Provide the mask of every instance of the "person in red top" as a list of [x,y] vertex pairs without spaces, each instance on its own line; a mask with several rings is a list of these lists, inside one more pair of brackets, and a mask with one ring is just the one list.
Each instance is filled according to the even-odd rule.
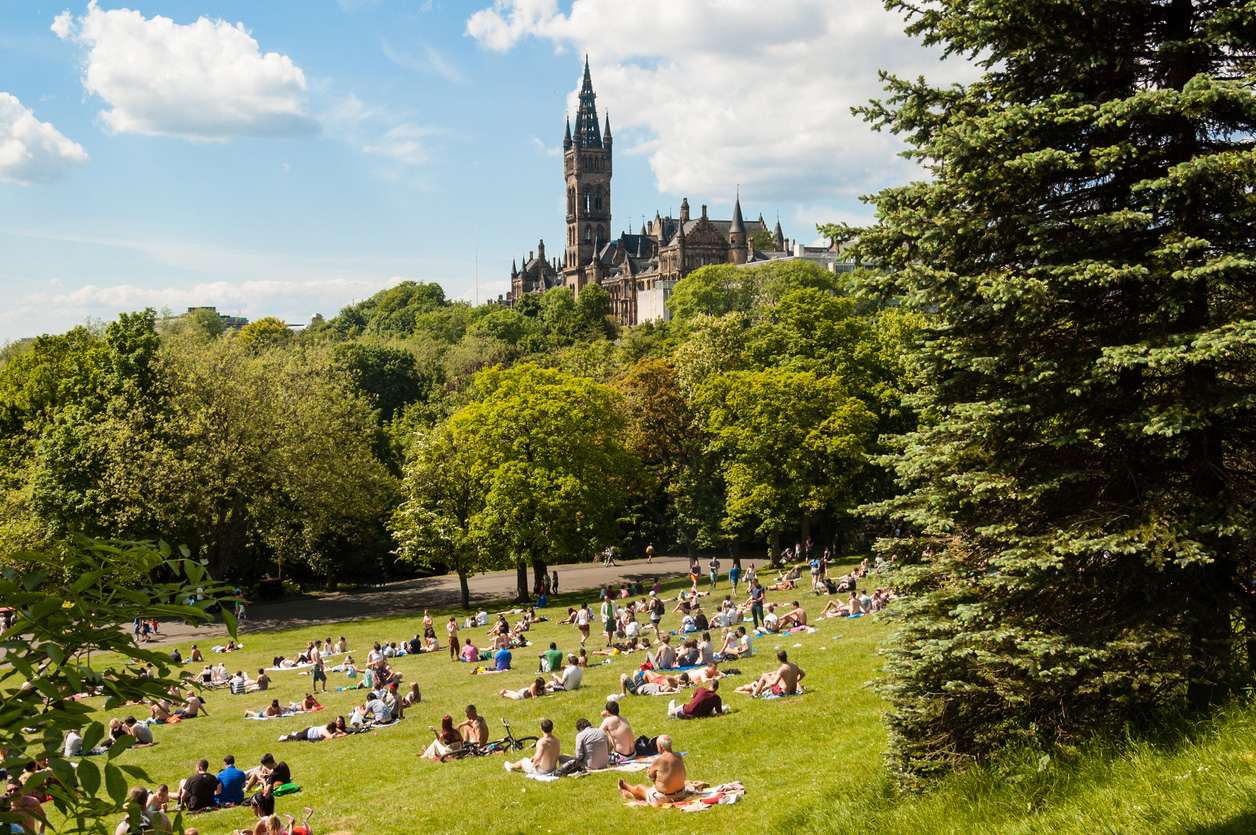
[[696,688],[693,696],[689,703],[679,706],[673,701],[669,706],[669,715],[681,719],[688,719],[706,717],[713,715],[723,715],[722,700],[718,693],[719,680],[709,681],[709,687],[703,686]]

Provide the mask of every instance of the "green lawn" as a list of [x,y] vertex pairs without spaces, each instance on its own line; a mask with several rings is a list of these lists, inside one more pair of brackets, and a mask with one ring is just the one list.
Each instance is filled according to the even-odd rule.
[[[607,694],[618,691],[618,676],[635,668],[640,656],[624,656],[587,671],[581,691],[522,702],[499,699],[500,688],[525,686],[536,668],[535,657],[553,639],[563,651],[579,648],[578,633],[571,627],[537,623],[529,635],[535,646],[515,652],[516,671],[490,676],[469,676],[467,667],[443,655],[403,657],[394,666],[421,686],[425,702],[397,727],[317,744],[275,742],[278,736],[349,711],[362,700],[362,692],[333,692],[321,698],[329,711],[260,723],[242,718],[244,708],[261,709],[272,697],[293,701],[308,691],[310,678],[291,671],[274,673],[271,695],[230,696],[217,691],[206,698],[212,716],[154,729],[159,746],[124,753],[123,762],[143,766],[156,782],[178,783],[202,756],[216,769],[227,752],[248,769],[268,750],[288,761],[303,793],[278,800],[278,811],[297,814],[304,805],[315,808],[315,832],[526,832],[549,831],[917,833],[982,832],[1109,832],[1236,833],[1256,830],[1256,721],[1250,712],[1236,710],[1171,750],[1114,742],[1064,764],[1029,757],[954,778],[923,797],[896,796],[883,765],[882,703],[866,685],[880,665],[875,646],[888,635],[884,624],[867,618],[823,621],[817,633],[756,640],[756,658],[737,664],[744,674],[729,681],[727,689],[775,666],[774,649],[781,645],[807,672],[808,694],[794,699],[762,702],[726,692],[729,716],[685,722],[665,720],[668,697],[624,697],[621,712],[638,734],[670,733],[686,758],[689,777],[715,783],[741,779],[748,791],[742,802],[697,813],[626,807],[616,789],[617,772],[545,784],[504,772],[501,755],[441,765],[417,756],[433,737],[427,727],[475,702],[496,733],[504,716],[518,735],[535,734],[541,717],[552,718],[566,750],[570,750],[576,720],[584,715],[596,724]],[[355,658],[363,660],[371,642],[407,639],[419,629],[421,611],[414,617],[355,622],[319,629],[245,634],[245,650],[226,656],[230,668],[255,672],[277,654],[293,655],[312,638],[347,636]],[[252,824],[251,812],[238,809],[198,816],[192,823],[206,835]],[[548,611],[562,612],[582,596],[565,593]],[[806,597],[804,607],[817,612],[827,598]],[[351,683],[340,674],[331,674],[332,687]],[[768,599],[787,602],[791,595],[771,592]],[[680,616],[668,614],[663,625],[676,627]],[[631,782],[644,782],[644,773],[625,776]]]

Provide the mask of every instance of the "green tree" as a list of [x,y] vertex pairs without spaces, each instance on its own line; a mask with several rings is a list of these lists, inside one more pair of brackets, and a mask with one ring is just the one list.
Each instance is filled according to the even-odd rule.
[[[47,760],[47,768],[30,776],[28,786],[42,787],[66,822],[59,831],[105,832],[103,821],[126,810],[127,782],[152,779],[138,766],[120,764],[118,758],[133,740],[125,735],[98,761],[69,762],[61,751],[66,731],[81,728],[85,750],[95,746],[107,734],[100,714],[129,702],[163,698],[170,687],[188,685],[187,672],[175,675],[168,653],[137,647],[127,627],[135,617],[165,617],[196,625],[211,620],[208,611],[229,595],[229,591],[210,582],[203,566],[161,543],[103,541],[77,537],[41,551],[6,554],[0,574],[0,598],[16,612],[16,622],[0,636],[5,663],[0,669],[0,748],[12,753],[0,764],[15,775],[32,759]],[[155,677],[137,677],[123,663],[133,659],[154,665]],[[95,689],[106,697],[102,707],[77,697]],[[0,826],[17,822],[17,815],[0,807]],[[221,608],[231,636],[235,636],[235,622],[227,606]]]
[[749,243],[757,251],[771,251],[775,249],[775,244],[771,233],[765,229],[761,229],[751,234]]
[[215,310],[208,308],[198,308],[188,312],[184,317],[189,328],[207,338],[215,338],[221,335],[225,330],[225,326],[220,316]]
[[344,343],[333,348],[331,354],[333,360],[343,363],[355,388],[368,397],[380,412],[381,419],[386,422],[391,420],[400,409],[420,399],[438,380],[439,374],[434,372],[422,373],[413,354],[405,349],[376,344],[356,343]]
[[466,467],[470,463],[468,451],[461,447],[449,424],[443,424],[428,430],[419,431],[411,444],[410,455],[403,481],[403,500],[393,515],[391,525],[399,557],[409,563],[430,570],[452,570],[459,576],[461,608],[469,608],[468,574],[485,562],[485,539],[471,526],[475,517],[484,507],[484,482],[478,469]]
[[757,315],[756,311],[776,303],[781,297],[795,290],[811,288],[826,292],[838,293],[843,289],[840,277],[811,262],[789,259],[748,267],[727,264],[709,265],[694,271],[676,284],[668,303],[678,325],[685,325],[699,315],[720,317],[733,312]]
[[887,77],[889,98],[865,110],[872,123],[904,135],[931,178],[877,194],[877,223],[860,234],[857,256],[894,271],[871,280],[873,291],[935,313],[912,365],[923,387],[916,402],[926,420],[902,442],[896,465],[904,495],[872,510],[904,519],[914,536],[889,544],[899,559],[894,583],[907,596],[894,610],[900,626],[884,683],[895,768],[904,776],[931,773],[1026,737],[1049,743],[1135,722],[1167,706],[1208,707],[1252,680],[1256,645],[1252,516],[1256,421],[1251,421],[1256,294],[1251,253],[1256,184],[1251,7],[1234,1],[1102,4],[889,3],[912,18],[908,31],[980,62],[985,76],[970,85],[934,87],[924,81]]
[[458,455],[459,470],[471,474],[483,504],[471,518],[468,535],[498,559],[517,566],[519,599],[529,598],[528,566],[539,576],[550,564],[580,560],[619,538],[618,526],[632,491],[641,489],[641,463],[624,448],[618,393],[606,385],[526,363],[513,369],[491,369],[475,376],[473,400],[449,419],[447,430]]
[[752,524],[769,539],[773,561],[780,549],[779,535],[788,529],[807,528],[812,518],[849,512],[861,499],[853,489],[873,438],[875,418],[859,398],[851,396],[835,377],[778,369],[731,372],[706,379],[693,402],[711,437],[710,448],[721,454],[727,492],[723,524],[727,532]]
[[241,343],[258,352],[285,347],[294,339],[294,334],[283,321],[275,317],[268,316],[248,323],[241,330],[238,338]]

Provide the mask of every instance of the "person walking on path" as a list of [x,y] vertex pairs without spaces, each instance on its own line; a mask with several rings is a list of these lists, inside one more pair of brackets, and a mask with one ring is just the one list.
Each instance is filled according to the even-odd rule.
[[456,662],[460,660],[460,647],[457,635],[459,629],[456,616],[451,616],[447,625],[447,630],[449,642],[449,647],[450,659]]
[[712,591],[717,588],[719,573],[721,564],[717,557],[712,557],[709,563],[711,585]]
[[647,564],[652,564],[652,561],[656,553],[653,542],[648,544],[646,551]]

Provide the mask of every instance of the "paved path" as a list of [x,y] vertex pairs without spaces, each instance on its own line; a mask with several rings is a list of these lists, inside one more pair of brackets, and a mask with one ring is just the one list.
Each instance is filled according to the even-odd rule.
[[[249,606],[247,620],[240,625],[239,633],[303,627],[382,617],[414,614],[425,608],[454,608],[461,602],[457,575],[445,575],[398,582],[363,590],[300,596],[271,603],[256,603]],[[648,565],[644,559],[619,562],[618,567],[605,567],[598,563],[563,565],[551,567],[559,573],[559,594],[630,581],[652,584],[656,577],[665,580],[688,574],[689,560],[684,557],[657,557]],[[512,599],[516,593],[517,575],[514,569],[476,575],[469,578],[471,606]],[[212,640],[227,635],[225,627],[218,623],[197,628],[180,623],[162,623],[161,635],[153,637],[152,646]]]

